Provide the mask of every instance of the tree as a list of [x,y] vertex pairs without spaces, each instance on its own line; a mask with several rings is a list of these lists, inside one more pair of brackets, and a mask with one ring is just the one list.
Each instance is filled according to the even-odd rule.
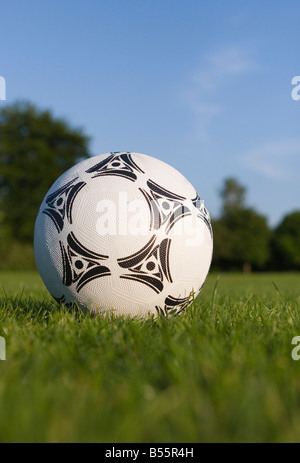
[[237,179],[233,178],[225,179],[224,184],[220,191],[220,195],[222,202],[222,215],[226,215],[236,210],[244,208],[244,202],[245,198],[246,188],[239,183]]
[[266,218],[250,208],[245,207],[244,200],[246,188],[239,184],[237,180],[233,179],[226,179],[221,190],[221,196],[223,203],[221,218],[213,221],[214,239],[214,263],[218,266],[225,269],[242,269],[249,272],[253,268],[258,269],[262,269],[269,259],[269,251],[270,231],[268,227]]
[[79,161],[89,157],[88,146],[89,139],[79,130],[72,129],[64,120],[54,118],[50,111],[37,109],[34,105],[21,102],[3,108],[0,113],[0,218],[2,222],[1,233],[18,241],[32,243],[34,223],[40,205],[46,193],[54,181],[65,171]]
[[300,211],[297,211],[285,216],[282,221],[274,231],[271,244],[272,248],[272,262],[274,267],[279,270],[300,270]]

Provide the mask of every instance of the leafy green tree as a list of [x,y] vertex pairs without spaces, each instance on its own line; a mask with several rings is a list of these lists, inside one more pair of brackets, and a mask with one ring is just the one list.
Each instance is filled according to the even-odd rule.
[[243,209],[245,206],[245,200],[246,188],[238,182],[238,180],[234,178],[228,178],[224,180],[224,184],[220,191],[220,196],[222,200],[222,215],[226,215],[230,213],[239,209]]
[[268,261],[270,256],[269,244],[270,240],[270,231],[267,223],[267,219],[252,209],[245,206],[244,200],[246,189],[236,179],[226,179],[221,190],[222,208],[222,215],[218,220],[214,220],[212,225],[214,232],[214,264],[219,267],[227,270],[238,269],[242,269],[248,272],[253,269],[262,269]]
[[274,231],[271,244],[272,248],[272,263],[275,268],[279,270],[300,270],[300,211],[297,211],[285,216],[282,221]]
[[21,102],[3,108],[0,113],[0,236],[10,237],[22,243],[32,243],[34,223],[40,205],[47,191],[54,181],[65,171],[79,161],[88,157],[88,145],[89,139],[79,130],[72,129],[64,120],[54,118],[50,111],[37,109],[33,104]]

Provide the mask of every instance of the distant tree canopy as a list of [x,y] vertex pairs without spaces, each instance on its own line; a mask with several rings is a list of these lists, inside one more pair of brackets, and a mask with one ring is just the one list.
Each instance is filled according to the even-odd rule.
[[286,215],[280,224],[274,231],[271,243],[272,253],[272,262],[275,269],[280,270],[300,270],[300,212],[298,211],[293,213]]
[[236,179],[230,178],[224,181],[224,185],[220,192],[222,203],[222,210],[220,218],[213,221],[214,239],[214,257],[213,262],[219,267],[226,270],[239,269],[250,272],[252,268],[259,269],[263,268],[270,258],[270,252],[269,248],[270,234],[266,218],[258,213],[254,210],[246,207],[244,202],[246,190]]
[[246,188],[239,183],[237,179],[233,178],[226,178],[220,191],[220,195],[222,202],[222,216],[230,215],[230,213],[235,212],[244,208],[245,206],[245,200]]
[[23,243],[31,243],[33,239],[34,222],[40,205],[46,193],[54,181],[65,171],[79,161],[88,157],[88,138],[79,130],[72,129],[64,120],[54,118],[50,111],[41,111],[31,104],[27,103],[18,103],[4,107],[0,112],[0,237],[12,238]]

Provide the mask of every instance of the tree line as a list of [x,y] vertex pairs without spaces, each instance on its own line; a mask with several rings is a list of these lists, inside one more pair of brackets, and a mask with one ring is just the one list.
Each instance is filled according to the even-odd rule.
[[246,188],[235,178],[227,178],[220,192],[222,203],[221,217],[211,220],[214,232],[214,250],[213,267],[220,270],[243,270],[244,272],[270,270],[278,271],[289,270],[300,270],[300,210],[286,215],[277,227],[270,228],[266,217],[260,214],[252,208],[247,207],[245,203]]
[[[53,182],[65,171],[78,162],[89,157],[89,137],[84,134],[82,130],[73,128],[64,120],[54,117],[50,111],[38,109],[35,105],[25,102],[18,102],[0,109],[0,268],[11,269],[26,269],[35,268],[32,245],[35,218],[42,200]],[[247,206],[245,201],[246,189],[236,178],[226,178],[220,192],[222,207],[220,217],[212,219],[214,238],[214,252],[212,269],[225,270],[261,271],[266,270],[300,270],[300,210],[287,215],[274,230],[268,226],[267,218]]]

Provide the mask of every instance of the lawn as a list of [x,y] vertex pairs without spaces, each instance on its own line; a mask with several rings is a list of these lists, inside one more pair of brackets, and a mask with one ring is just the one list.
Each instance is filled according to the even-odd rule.
[[36,273],[4,273],[0,274],[0,335],[6,340],[6,361],[0,361],[0,442],[132,442],[143,443],[246,442],[298,442],[300,438],[300,362],[292,359],[292,339],[300,334],[300,273],[288,274],[210,274],[202,292],[186,313],[174,318],[142,321],[123,319],[100,319],[58,307],[51,299]]

